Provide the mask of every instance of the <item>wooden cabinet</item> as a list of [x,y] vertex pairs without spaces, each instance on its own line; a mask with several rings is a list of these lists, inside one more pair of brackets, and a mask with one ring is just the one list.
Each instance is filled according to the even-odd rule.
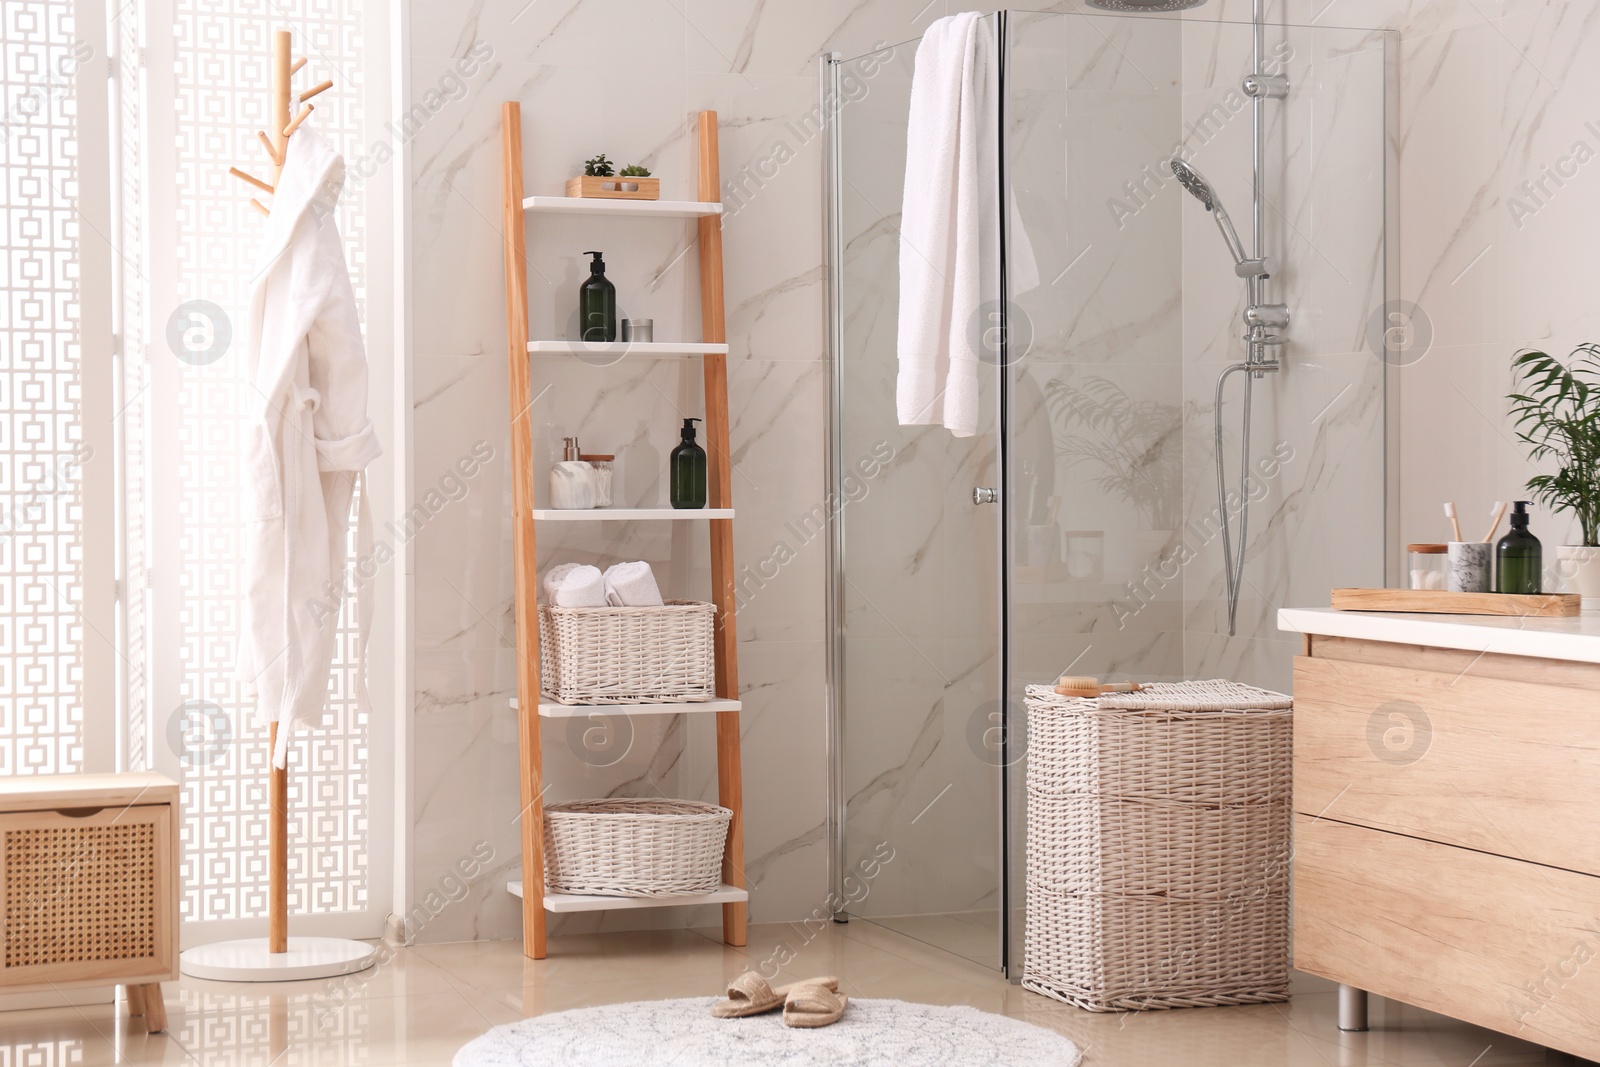
[[127,984],[131,1011],[143,1015],[150,1032],[166,1028],[160,982],[177,978],[178,934],[177,816],[178,786],[161,775],[140,773],[119,775],[20,776],[0,779],[0,990],[11,992]]
[[1294,951],[1296,967],[1308,972],[1591,1059],[1600,1058],[1600,665],[1345,638],[1311,637],[1295,668],[1295,778]]

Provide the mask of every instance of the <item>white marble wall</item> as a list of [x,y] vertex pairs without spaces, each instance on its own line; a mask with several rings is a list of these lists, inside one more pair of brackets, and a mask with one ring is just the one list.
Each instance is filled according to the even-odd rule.
[[[426,939],[515,936],[518,914],[498,885],[517,860],[515,725],[504,703],[513,690],[499,213],[499,106],[522,100],[529,189],[553,193],[580,159],[598,150],[653,166],[671,197],[692,194],[691,113],[708,106],[721,111],[723,173],[765,176],[726,226],[739,560],[752,564],[794,538],[786,525],[822,499],[824,398],[820,143],[795,131],[816,100],[815,55],[829,47],[852,55],[918,35],[934,17],[972,4],[886,0],[769,4],[754,0],[549,0],[486,0],[466,5],[416,0],[410,6],[413,92],[449,87],[450,64],[487,44],[493,55],[415,136],[412,181],[416,490],[425,494],[481,439],[495,457],[417,536],[416,889],[425,893],[471,840],[493,841],[503,868],[422,933]],[[1581,243],[1600,229],[1592,163],[1518,224],[1508,205],[1519,185],[1596,135],[1597,10],[1584,0],[1271,0],[1274,22],[1393,29],[1399,124],[1389,135],[1399,165],[1398,294],[1421,305],[1434,330],[1431,350],[1400,374],[1400,439],[1388,443],[1399,477],[1402,540],[1438,538],[1437,501],[1453,497],[1470,517],[1515,494],[1528,471],[1503,419],[1507,361],[1515,348],[1595,338]],[[1255,452],[1285,443],[1295,451],[1252,516],[1252,561],[1237,640],[1220,635],[1220,551],[1211,543],[1186,570],[1181,591],[1148,608],[1153,625],[1110,658],[1119,672],[1171,660],[1175,671],[1284,685],[1289,646],[1275,639],[1273,607],[1319,600],[1330,583],[1381,580],[1370,546],[1382,533],[1383,406],[1363,330],[1383,290],[1374,183],[1382,181],[1381,100],[1368,100],[1380,39],[1371,33],[1325,30],[1296,37],[1290,75],[1308,89],[1288,106],[1277,143],[1285,181],[1268,223],[1278,228],[1297,340],[1284,375],[1258,386]],[[741,613],[749,847],[755,919],[798,918],[824,898],[823,550],[807,542]],[[1148,210],[1181,214],[1181,301],[1131,333],[1112,316],[1055,323],[1041,302],[1041,356],[1065,343],[1180,371],[1184,518],[1211,507],[1211,391],[1218,368],[1234,356],[1241,295],[1208,216],[1172,195]],[[698,328],[694,255],[676,223],[608,230],[564,220],[532,230],[535,333],[562,333],[587,246],[605,248],[626,309],[655,317],[658,337]],[[587,449],[669,451],[680,413],[699,414],[693,364],[550,369],[538,416],[544,448],[555,425],[579,433]],[[705,729],[647,724],[616,767],[592,768],[552,739],[546,761],[556,798],[651,789],[709,796],[713,774]],[[1187,14],[1168,98],[1190,119],[1243,71],[1244,30],[1215,23],[1248,18],[1250,0],[1214,0]],[[704,542],[685,530],[599,544],[547,539],[540,560],[629,556],[662,562],[674,593],[702,594]],[[1243,225],[1248,198],[1248,116],[1235,117],[1195,156]],[[1082,91],[1134,77],[1141,56],[1084,55]],[[1063,269],[1070,241],[1041,255],[1046,275]],[[1115,274],[1113,263],[1061,282],[1069,288]],[[911,727],[885,767],[913,757]],[[1083,11],[1073,2],[1008,6]],[[655,921],[710,918],[664,910]],[[1040,662],[1062,647],[1041,637]],[[1170,388],[1148,376],[1134,391]],[[1545,518],[1552,542],[1566,531]],[[660,493],[647,477],[633,491]]]
[[[586,157],[603,150],[620,162],[642,161],[663,179],[663,197],[694,199],[693,113],[708,107],[720,112],[722,174],[742,191],[724,229],[738,561],[743,568],[771,558],[781,541],[794,551],[772,578],[750,581],[740,615],[747,851],[753,921],[797,919],[821,905],[826,893],[823,543],[795,536],[792,526],[823,500],[826,399],[821,230],[821,141],[803,126],[817,101],[816,56],[827,47],[855,53],[918,35],[946,6],[919,0],[766,4],[756,0],[481,0],[464,4],[417,0],[409,4],[412,94],[439,104],[411,141],[415,491],[423,497],[481,440],[494,456],[417,534],[413,892],[424,896],[474,840],[489,840],[499,867],[419,933],[425,941],[517,936],[520,914],[501,886],[519,862],[516,727],[506,701],[514,693],[499,138],[502,101],[522,101],[527,190],[555,194]],[[542,219],[529,230],[534,335],[563,336],[590,248],[604,249],[623,313],[655,318],[656,337],[698,336],[698,278],[688,223],[622,224]],[[682,416],[703,414],[697,363],[627,363],[607,369],[541,362],[536,375],[554,386],[535,406],[540,454],[561,431],[578,434],[586,450],[617,452],[635,465],[620,476],[633,494],[660,500],[664,486],[639,472],[665,463]],[[626,757],[609,767],[610,754],[580,758],[560,736],[546,737],[545,766],[552,800],[617,793],[714,797],[714,756],[708,726],[641,721]],[[660,566],[671,595],[706,596],[705,535],[683,524],[675,531],[605,531],[606,541],[541,533],[540,566],[567,559],[647,558]],[[716,915],[665,909],[649,913],[600,913],[556,930],[635,922],[715,922]],[[455,64],[468,56],[481,61],[469,78]]]

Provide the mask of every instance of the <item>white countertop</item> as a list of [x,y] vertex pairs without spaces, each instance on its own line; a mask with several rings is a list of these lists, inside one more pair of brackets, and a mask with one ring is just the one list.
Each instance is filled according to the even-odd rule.
[[1600,613],[1564,618],[1530,618],[1352,611],[1318,608],[1310,609],[1279,609],[1277,626],[1282,631],[1591,663],[1600,663]]

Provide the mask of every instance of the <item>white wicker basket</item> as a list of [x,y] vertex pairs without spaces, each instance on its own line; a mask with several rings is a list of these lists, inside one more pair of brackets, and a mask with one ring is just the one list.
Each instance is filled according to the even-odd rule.
[[716,610],[715,604],[690,601],[670,601],[662,607],[619,607],[573,608],[539,606],[542,690],[558,703],[575,705],[698,702],[710,700],[714,694],[713,630]]
[[1292,704],[1289,697],[1225,681],[1155,684],[1138,693],[1083,699],[1060,697],[1048,686],[1029,686],[1027,904],[1024,988],[1089,1010],[1102,1011],[1272,1002],[1288,999]]
[[545,809],[544,835],[546,887],[552,891],[582,894],[628,896],[659,896],[711,892],[720,887],[722,859],[732,810],[708,803],[660,799],[596,799],[554,804]]

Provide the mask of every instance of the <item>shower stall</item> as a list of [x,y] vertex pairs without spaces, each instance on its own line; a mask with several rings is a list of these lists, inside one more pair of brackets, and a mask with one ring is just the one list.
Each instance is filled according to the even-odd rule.
[[[880,925],[1018,977],[1022,962],[1027,744],[1024,687],[1068,674],[1146,681],[1222,677],[1287,691],[1297,645],[1276,631],[1276,608],[1325,602],[1331,586],[1384,584],[1392,509],[1386,463],[1392,369],[1381,358],[1390,291],[1388,106],[1392,44],[1383,30],[1267,24],[1206,19],[1204,6],[1188,14],[999,12],[985,17],[998,74],[999,194],[990,220],[1002,253],[969,334],[980,355],[980,431],[962,439],[939,427],[896,424],[899,226],[915,39],[823,59],[832,380],[831,466],[837,510],[830,551],[832,782],[829,828],[841,920]],[[1244,268],[1267,250],[1273,298],[1295,323],[1287,343],[1271,345],[1272,372],[1245,370],[1252,393],[1218,378],[1261,357],[1260,292]],[[1214,217],[1189,197],[1169,161],[1187,163],[1197,200],[1251,205],[1256,156],[1261,160],[1259,243],[1220,242]],[[1256,137],[1249,75],[1273,78]],[[1219,499],[1218,462],[1231,473]]]

